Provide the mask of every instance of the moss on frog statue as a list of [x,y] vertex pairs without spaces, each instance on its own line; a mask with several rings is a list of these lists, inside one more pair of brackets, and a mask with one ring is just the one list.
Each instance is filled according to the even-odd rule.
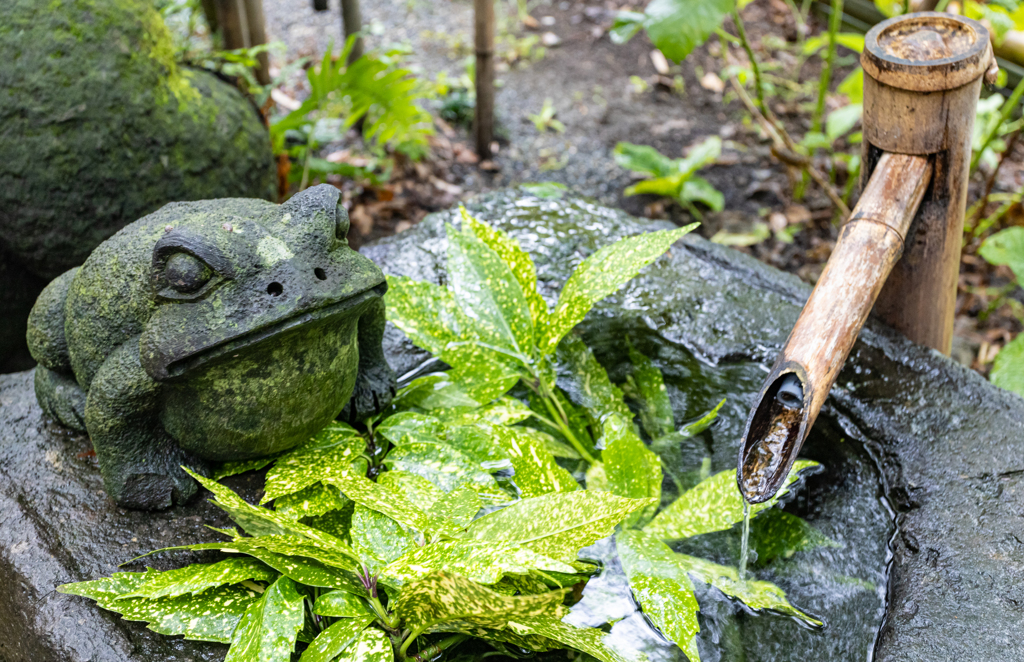
[[268,136],[255,107],[235,89],[210,73],[179,66],[174,61],[170,34],[148,0],[72,0],[44,3],[37,0],[4,0],[0,5],[0,246],[34,274],[49,279],[84,261],[92,249],[123,226],[171,201],[209,199],[235,196],[269,198],[273,193],[272,159]]
[[305,191],[281,206],[258,200],[235,199],[173,203],[133,223],[102,244],[81,266],[58,277],[42,292],[29,318],[28,345],[38,363],[35,392],[44,411],[65,425],[90,433],[108,493],[122,506],[155,509],[186,501],[197,487],[180,465],[202,470],[205,461],[240,460],[272,454],[302,443],[335,417],[360,418],[387,406],[394,392],[394,376],[382,353],[385,279],[377,265],[347,246],[348,217],[333,186],[323,185]]

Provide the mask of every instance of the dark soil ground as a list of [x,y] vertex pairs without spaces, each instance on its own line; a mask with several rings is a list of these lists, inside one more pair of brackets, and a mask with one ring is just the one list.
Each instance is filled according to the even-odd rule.
[[[480,163],[473,152],[469,127],[438,121],[431,158],[420,164],[400,163],[389,185],[363,189],[349,182],[335,182],[346,191],[358,242],[403,231],[426,215],[483,190],[526,182],[555,181],[585,195],[640,216],[667,218],[682,224],[693,220],[684,209],[651,196],[624,197],[622,192],[635,178],[615,163],[611,152],[619,141],[651,145],[669,157],[681,157],[689,147],[715,134],[725,142],[720,160],[700,173],[725,194],[725,212],[704,214],[699,232],[710,239],[721,231],[743,236],[762,225],[800,224],[790,244],[773,237],[740,249],[814,283],[830,254],[838,234],[835,213],[827,197],[811,184],[802,200],[793,196],[794,174],[771,155],[770,143],[754,126],[744,106],[716,74],[723,69],[721,45],[715,37],[667,72],[658,73],[649,40],[642,33],[623,46],[612,43],[607,32],[617,10],[631,7],[614,0],[539,1],[531,4],[526,25],[516,18],[515,3],[498,3],[498,151],[492,160]],[[367,48],[401,44],[412,51],[407,63],[423,77],[461,76],[472,49],[472,3],[467,0],[362,0],[363,17],[370,30]],[[808,130],[820,64],[816,56],[803,61],[795,47],[797,25],[783,0],[756,0],[744,10],[744,21],[778,91],[770,105],[797,138]],[[1004,268],[992,268],[974,254],[977,242],[965,246],[954,357],[985,373],[999,349],[1022,329],[1008,305],[991,309],[993,292],[1013,276]],[[264,0],[269,37],[288,46],[273,62],[279,67],[300,57],[317,57],[342,39],[337,0],[327,12],[315,12],[306,0]],[[1014,191],[1024,185],[1024,148],[1018,147],[997,174],[994,191]],[[539,131],[527,116],[538,113],[549,98],[565,131]],[[836,82],[856,66],[856,54],[841,47]],[[283,91],[300,100],[307,92],[299,75]],[[985,172],[972,180],[971,201],[979,197],[985,186]],[[1024,212],[1016,207],[1003,222],[1024,225]],[[825,22],[811,16],[810,34],[821,33]],[[743,53],[733,46],[730,61],[745,64]],[[844,103],[839,96],[828,100],[831,109]],[[842,187],[846,174],[839,166],[837,184]],[[555,45],[539,50],[541,41]],[[832,163],[818,162],[826,172]]]

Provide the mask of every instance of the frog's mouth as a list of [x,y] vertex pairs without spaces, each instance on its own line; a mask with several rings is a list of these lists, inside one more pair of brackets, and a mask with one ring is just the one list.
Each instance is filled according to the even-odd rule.
[[239,335],[170,362],[167,366],[163,379],[173,379],[189,373],[203,365],[233,354],[243,349],[281,335],[292,329],[329,319],[349,311],[372,299],[383,297],[387,287],[386,282],[352,296],[322,307],[301,311],[270,324],[250,330]]

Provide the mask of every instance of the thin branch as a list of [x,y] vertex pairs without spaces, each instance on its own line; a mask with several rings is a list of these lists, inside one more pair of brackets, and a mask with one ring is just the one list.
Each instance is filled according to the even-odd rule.
[[732,14],[737,30],[740,42],[748,57],[754,78],[758,107],[762,109],[766,109],[763,91],[763,85],[758,61],[747,38],[743,22],[738,9],[734,7]]
[[820,76],[817,102],[812,118],[811,130],[815,132],[821,132],[825,104],[831,81],[837,41],[836,37],[840,26],[843,13],[843,0],[832,0],[828,34],[829,40],[825,63]]
[[984,193],[976,208],[976,213],[971,220],[975,221],[982,216],[987,205],[999,171],[1006,160],[1008,155],[1011,155],[1014,148],[1020,136],[1020,130],[1016,130],[1012,135],[996,166],[988,178],[986,182]]

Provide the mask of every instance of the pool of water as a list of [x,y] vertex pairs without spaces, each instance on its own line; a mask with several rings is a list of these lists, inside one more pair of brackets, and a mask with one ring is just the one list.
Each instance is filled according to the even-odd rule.
[[[789,617],[766,613],[754,613],[709,586],[695,583],[700,610],[699,649],[704,662],[862,661],[871,659],[875,638],[885,614],[887,567],[890,556],[888,542],[895,531],[894,516],[885,498],[877,466],[865,446],[844,436],[837,423],[822,415],[800,454],[823,465],[781,507],[787,512],[801,517],[833,543],[762,563],[751,557],[747,576],[778,584],[794,605],[824,621],[823,629],[811,629]],[[758,363],[740,362],[711,365],[649,331],[606,326],[595,333],[591,330],[585,338],[615,382],[624,381],[629,367],[622,338],[627,337],[662,370],[678,425],[696,419],[725,398],[726,402],[713,426],[679,445],[675,471],[685,472],[734,470],[746,415],[769,370]],[[599,626],[611,622],[610,635],[617,646],[642,650],[652,662],[672,662],[686,660],[681,651],[649,626],[630,594],[610,541],[603,541],[582,553],[605,562],[603,574],[591,580],[568,619],[579,625]],[[740,524],[731,530],[695,537],[673,545],[677,551],[736,567],[739,562]],[[665,493],[674,497],[674,485],[666,480]]]

